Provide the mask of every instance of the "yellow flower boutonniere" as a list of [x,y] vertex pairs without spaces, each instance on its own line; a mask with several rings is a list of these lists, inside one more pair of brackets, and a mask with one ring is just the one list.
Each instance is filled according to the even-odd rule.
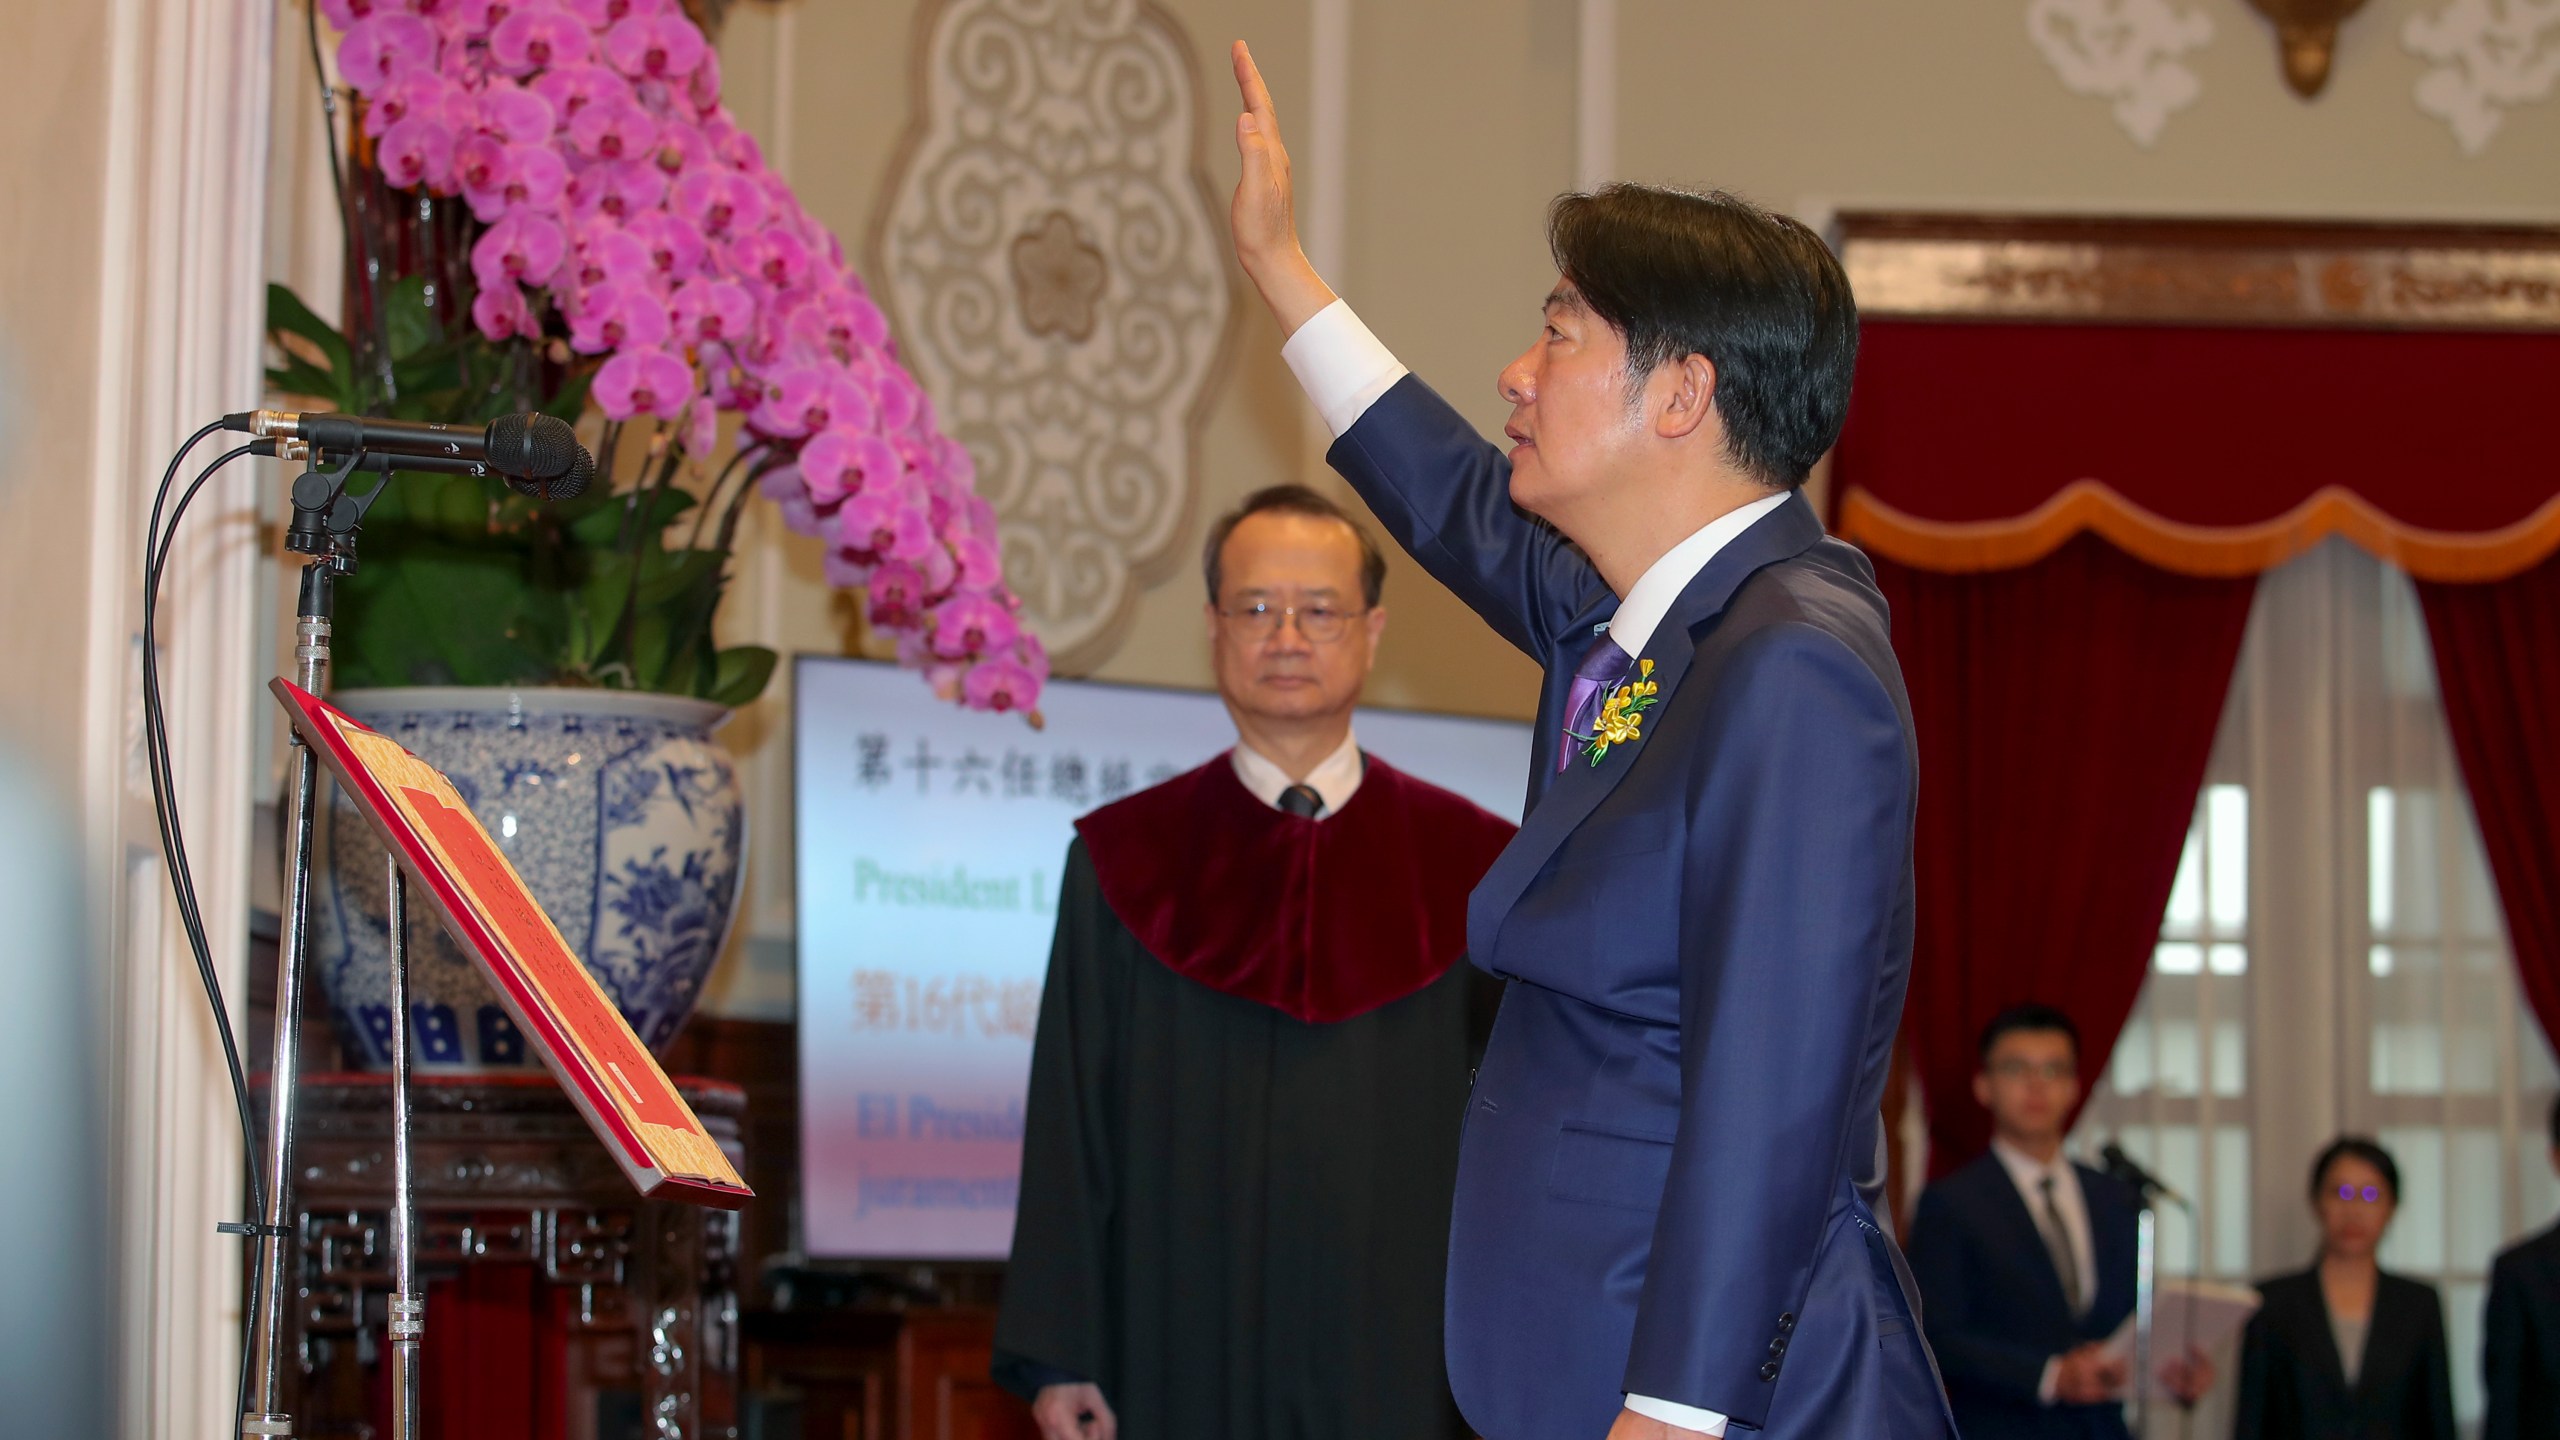
[[1629,745],[1641,739],[1641,726],[1645,712],[1658,703],[1658,683],[1650,679],[1655,664],[1649,658],[1638,661],[1638,674],[1635,680],[1618,688],[1605,702],[1589,734],[1573,732],[1573,738],[1583,742],[1582,753],[1595,768],[1615,746]]

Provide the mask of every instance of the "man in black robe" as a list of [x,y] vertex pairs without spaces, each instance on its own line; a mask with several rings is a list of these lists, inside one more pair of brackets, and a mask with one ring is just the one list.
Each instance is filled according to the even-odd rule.
[[1442,1290],[1460,1121],[1500,984],[1460,959],[1468,894],[1515,827],[1358,749],[1350,719],[1384,625],[1382,554],[1342,511],[1305,486],[1263,490],[1212,529],[1204,558],[1218,687],[1240,732],[1237,748],[1197,769],[1086,816],[1070,849],[1033,1057],[1017,1224],[996,1338],[995,1378],[1031,1402],[1046,1440],[1429,1440],[1469,1434],[1450,1397],[1442,1357]]

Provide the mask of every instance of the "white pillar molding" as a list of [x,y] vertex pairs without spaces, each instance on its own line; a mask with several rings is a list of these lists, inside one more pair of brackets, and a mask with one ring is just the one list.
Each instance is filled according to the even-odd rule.
[[[234,1430],[241,1241],[214,1233],[216,1222],[242,1218],[240,1141],[219,1049],[160,865],[139,750],[139,559],[158,469],[178,442],[201,422],[259,401],[274,0],[108,0],[108,74],[90,493],[81,801],[105,961],[118,1434],[138,1440],[196,1440]],[[207,486],[190,513],[164,582],[161,635],[176,787],[214,956],[237,1008],[245,982],[247,855],[253,795],[261,780],[256,741],[259,519],[255,470],[242,464]]]
[[1618,0],[1578,0],[1575,189],[1587,192],[1616,178],[1617,154]]

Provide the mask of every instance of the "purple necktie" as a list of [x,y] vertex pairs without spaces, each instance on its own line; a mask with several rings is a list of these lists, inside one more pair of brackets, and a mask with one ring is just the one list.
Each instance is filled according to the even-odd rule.
[[1620,683],[1632,668],[1635,661],[1617,643],[1612,635],[1605,631],[1596,637],[1578,666],[1568,694],[1564,720],[1564,734],[1558,748],[1555,767],[1558,774],[1567,769],[1580,735],[1587,734],[1602,707],[1602,697]]

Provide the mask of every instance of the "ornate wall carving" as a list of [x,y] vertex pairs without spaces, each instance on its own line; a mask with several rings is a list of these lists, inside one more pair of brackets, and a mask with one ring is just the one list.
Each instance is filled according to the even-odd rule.
[[2198,9],[2181,9],[2164,0],[2030,0],[2025,17],[2030,38],[2072,93],[2110,100],[2116,122],[2142,147],[2155,143],[2171,114],[2193,103],[2201,93],[2201,81],[2181,57],[2211,41],[2214,31],[2213,21]]
[[2418,109],[2447,123],[2466,155],[2482,152],[2502,125],[2505,109],[2549,98],[2560,79],[2560,0],[2449,0],[2437,11],[2410,16],[2401,31],[2404,48],[2434,65],[2418,80],[2414,94]]
[[1232,303],[1222,216],[1200,163],[1203,130],[1195,53],[1174,19],[1145,0],[945,0],[919,20],[917,111],[880,215],[872,271],[887,298],[905,358],[936,403],[944,429],[968,448],[1000,520],[1006,573],[1062,669],[1088,668],[1115,648],[1140,587],[1161,575],[1186,531],[1196,486],[1197,429],[1222,363]]

